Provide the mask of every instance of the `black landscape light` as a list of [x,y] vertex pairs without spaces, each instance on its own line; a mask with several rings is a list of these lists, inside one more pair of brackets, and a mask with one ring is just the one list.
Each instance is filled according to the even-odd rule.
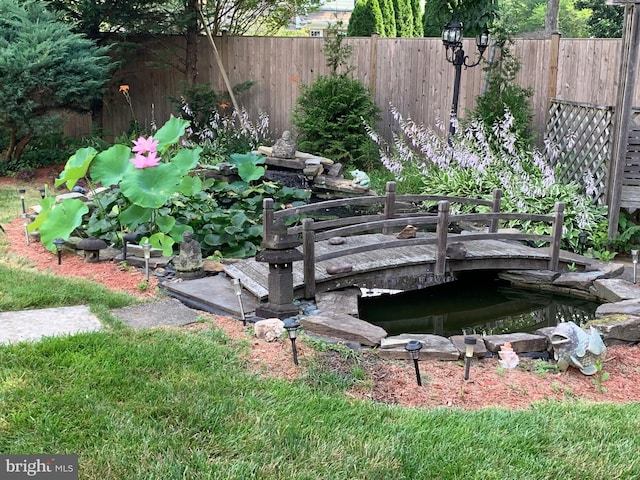
[[443,27],[442,34],[442,40],[446,50],[445,54],[447,61],[453,65],[455,69],[454,86],[449,131],[451,138],[455,133],[455,126],[457,122],[458,110],[458,101],[460,89],[461,71],[463,66],[467,68],[475,67],[480,63],[489,44],[489,32],[486,28],[481,34],[476,37],[476,44],[479,54],[478,60],[473,63],[469,63],[462,44],[463,36],[463,23],[456,19],[449,22]]
[[299,365],[298,360],[297,349],[296,344],[297,330],[300,326],[299,322],[293,318],[288,318],[284,320],[284,327],[287,331],[289,337],[291,341],[292,347],[293,361],[295,365]]
[[585,252],[588,239],[588,233],[584,231],[581,231],[578,235],[578,239],[580,251],[581,256],[582,254],[583,256]]
[[138,235],[135,233],[127,233],[123,235],[123,260],[126,260],[127,256],[127,246],[129,242],[135,242],[137,239]]
[[56,248],[57,253],[58,265],[61,265],[61,260],[62,248],[65,242],[65,240],[61,238],[56,238],[52,241]]
[[631,252],[633,267],[633,282],[635,285],[637,278],[637,268],[639,256],[639,250],[635,249],[632,249]]
[[150,259],[151,245],[148,241],[141,245],[144,253],[145,265],[145,276],[147,283],[149,280],[149,267]]
[[477,338],[468,336],[464,338],[465,350],[465,370],[464,379],[469,381],[470,373],[470,368],[471,362],[474,352],[474,348],[477,342]]
[[18,192],[20,196],[21,204],[21,208],[23,217],[27,216],[26,215],[26,210],[25,197],[26,189],[18,189]]
[[418,386],[422,386],[422,383],[419,368],[419,357],[420,351],[422,347],[422,342],[415,340],[410,340],[405,346],[405,350],[410,353],[410,355],[413,361],[416,375],[416,379]]
[[46,197],[46,186],[44,185],[40,187],[39,186],[38,190],[40,194],[42,200],[43,199]]
[[237,297],[239,305],[241,317],[244,326],[246,326],[246,318],[243,305],[242,298],[242,285],[239,279],[235,278],[232,281],[234,292]]

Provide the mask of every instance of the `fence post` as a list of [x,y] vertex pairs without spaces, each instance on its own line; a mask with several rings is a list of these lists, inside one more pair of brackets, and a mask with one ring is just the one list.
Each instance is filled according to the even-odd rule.
[[[385,199],[384,216],[385,220],[389,219],[394,218],[395,214],[396,188],[396,183],[392,181],[386,183]],[[392,233],[392,229],[384,225],[382,233],[385,235],[389,235]]]
[[313,228],[314,220],[311,218],[305,218],[302,222],[303,230],[302,234],[303,246],[303,270],[305,290],[305,298],[310,299],[315,297],[316,290],[315,275],[315,232]]
[[560,202],[557,202],[554,207],[554,217],[552,231],[552,242],[550,248],[549,270],[557,271],[559,264],[559,258],[561,239],[563,230],[564,212],[564,203]]
[[[493,193],[493,197],[492,210],[493,213],[499,213],[501,210],[501,205],[502,189],[495,189]],[[496,233],[499,227],[499,219],[492,219],[490,223],[490,233]]]
[[444,277],[446,266],[446,255],[450,205],[448,201],[443,200],[438,203],[438,220],[436,230],[435,268],[434,271],[435,278],[440,278]]
[[378,42],[379,34],[373,33],[370,37],[370,51],[369,74],[369,88],[371,97],[375,98],[376,94],[377,72],[377,58]]

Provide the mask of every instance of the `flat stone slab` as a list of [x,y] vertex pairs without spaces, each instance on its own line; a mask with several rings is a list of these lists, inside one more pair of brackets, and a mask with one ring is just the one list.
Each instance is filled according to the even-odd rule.
[[0,344],[6,344],[27,341],[37,341],[45,337],[68,335],[86,332],[98,331],[103,327],[97,317],[90,312],[88,306],[77,306],[8,312],[0,313]]
[[427,334],[401,334],[395,336],[389,337],[382,340],[380,347],[377,352],[378,356],[383,359],[406,360],[411,359],[410,355],[405,349],[405,345],[411,340],[416,340],[422,343],[423,347],[420,351],[419,359],[425,359],[451,361],[455,361],[460,358],[460,354],[458,350],[449,339],[437,335]]
[[640,316],[640,299],[630,299],[618,302],[604,304],[597,307],[595,314],[596,318],[601,318],[610,315],[622,314],[627,315]]
[[587,323],[587,327],[592,326],[600,333],[606,345],[610,345],[634,343],[640,341],[640,316],[618,315],[611,315],[600,319],[591,321]]
[[536,352],[545,351],[547,348],[547,339],[545,336],[526,333],[512,333],[508,334],[492,335],[483,337],[486,348],[493,353],[497,353],[504,344],[508,342],[510,343],[515,353]]
[[593,282],[593,288],[599,297],[609,302],[618,302],[624,300],[640,298],[640,286],[634,284],[623,279],[613,278],[615,279],[601,279]]
[[553,285],[584,290],[588,290],[592,285],[595,280],[603,277],[603,272],[597,271],[593,271],[589,272],[568,272],[562,274],[552,282]]
[[555,280],[560,275],[558,272],[547,270],[511,270],[499,273],[499,278],[509,281],[518,283],[533,284],[549,284]]
[[605,262],[598,261],[594,260],[593,264],[585,266],[585,272],[600,271],[602,274],[601,278],[612,278],[617,277],[623,274],[625,270],[625,265],[621,263]]
[[339,313],[357,317],[359,316],[358,299],[362,294],[359,288],[351,288],[343,290],[318,293],[315,298],[317,307],[323,314],[334,313]]
[[314,315],[301,318],[300,323],[303,328],[315,334],[325,336],[344,339],[348,341],[356,341],[363,345],[372,346],[376,346],[380,344],[383,338],[387,337],[387,332],[383,329],[370,323],[345,314],[335,313],[334,314],[318,315]]
[[180,326],[196,322],[198,315],[197,311],[189,308],[176,299],[168,299],[154,302],[111,310],[111,314],[126,324],[134,328],[145,328],[165,326]]
[[[212,275],[198,279],[173,282],[164,282],[162,286],[170,296],[176,298],[189,307],[215,314],[226,315],[241,318],[240,304],[229,277],[221,275]],[[241,298],[245,315],[250,315],[254,313],[258,305],[258,300],[243,287]]]
[[456,335],[449,337],[449,339],[458,351],[460,356],[463,357],[466,355],[466,350],[465,337],[469,336],[476,339],[476,343],[473,349],[473,356],[477,358],[484,358],[487,354],[487,349],[485,344],[481,335]]

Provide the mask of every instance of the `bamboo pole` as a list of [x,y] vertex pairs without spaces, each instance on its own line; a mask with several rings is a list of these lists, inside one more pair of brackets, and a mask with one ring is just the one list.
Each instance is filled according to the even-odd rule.
[[236,112],[240,112],[239,106],[236,99],[234,94],[222,60],[210,31],[207,21],[202,11],[203,10],[198,9],[200,14],[205,32],[209,40],[215,55],[215,58],[224,82],[231,99],[234,108]]

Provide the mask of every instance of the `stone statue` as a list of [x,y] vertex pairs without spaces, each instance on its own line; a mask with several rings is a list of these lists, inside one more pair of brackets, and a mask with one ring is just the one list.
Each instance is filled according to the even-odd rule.
[[599,370],[598,364],[603,361],[606,351],[606,347],[598,331],[592,327],[589,332],[578,326],[573,322],[567,322],[559,323],[551,333],[550,339],[554,352],[554,357],[557,361],[558,368],[562,371],[566,371],[569,366],[577,367],[584,375],[593,375]]
[[183,241],[180,245],[180,252],[173,262],[176,269],[176,274],[179,278],[188,279],[200,278],[205,275],[204,266],[201,249],[199,242],[193,238],[193,234],[190,230],[183,233]]
[[364,172],[357,169],[350,172],[353,178],[352,181],[353,186],[364,188],[368,188],[370,184],[370,179],[368,175]]
[[296,150],[297,147],[295,142],[290,131],[284,131],[281,138],[276,141],[272,148],[271,156],[280,158],[291,159],[295,158]]

